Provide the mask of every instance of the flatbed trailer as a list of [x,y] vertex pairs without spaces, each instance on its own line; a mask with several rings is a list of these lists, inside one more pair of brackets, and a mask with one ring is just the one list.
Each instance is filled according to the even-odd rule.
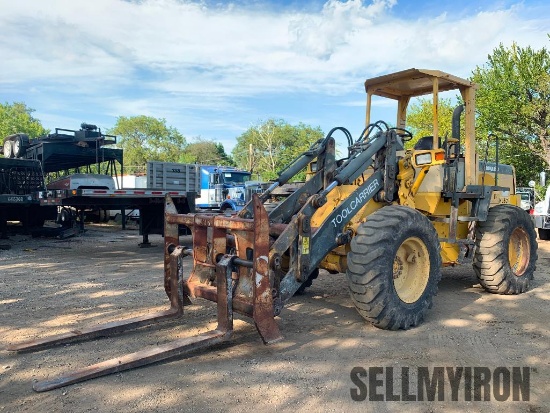
[[[59,221],[65,229],[73,222],[74,210],[79,218],[80,230],[84,229],[84,213],[92,211],[123,210],[139,210],[140,215],[139,224],[144,246],[149,245],[148,234],[163,234],[164,210],[165,195],[170,194],[180,213],[195,212],[195,201],[200,190],[200,174],[190,169],[180,177],[176,177],[178,181],[186,180],[187,185],[178,190],[168,187],[160,189],[126,189],[114,190],[66,187],[65,189],[48,189],[45,184],[45,175],[49,174],[48,178],[64,176],[75,173],[98,174],[117,176],[117,171],[123,171],[123,149],[106,147],[116,143],[116,136],[103,134],[97,126],[83,123],[80,130],[57,128],[54,133],[34,139],[29,138],[26,134],[19,133],[6,137],[0,149],[4,156],[0,161],[0,227],[3,236],[7,235],[7,221],[20,221],[28,229],[43,226],[44,220],[55,220],[59,211]],[[70,218],[66,222],[63,217]]]
[[116,190],[94,189],[73,189],[71,190],[53,190],[39,191],[36,197],[42,207],[74,208],[79,212],[81,229],[84,224],[83,215],[84,211],[101,209],[106,210],[118,209],[125,210],[139,209],[139,230],[142,237],[142,246],[150,246],[148,234],[163,234],[164,228],[164,202],[167,194],[171,196],[178,210],[182,213],[195,212],[195,192],[142,189],[124,189]]
[[28,232],[43,227],[45,220],[56,220],[60,211],[60,217],[67,216],[68,220],[60,220],[64,229],[69,228],[74,210],[79,218],[80,229],[84,230],[84,211],[104,211],[116,209],[125,210],[139,210],[139,225],[140,234],[143,238],[142,246],[149,246],[148,234],[163,234],[164,210],[164,203],[167,193],[173,198],[177,208],[182,213],[195,212],[195,202],[197,192],[189,190],[184,191],[153,189],[58,189],[47,189],[40,162],[36,160],[0,158],[0,237],[7,238],[7,221],[20,221]]
[[45,220],[51,219],[55,219],[56,213],[56,208],[52,207],[42,207],[36,197],[30,194],[24,195],[4,194],[0,194],[0,238],[7,239],[7,221],[20,221],[27,230],[33,227],[37,227],[42,226]]

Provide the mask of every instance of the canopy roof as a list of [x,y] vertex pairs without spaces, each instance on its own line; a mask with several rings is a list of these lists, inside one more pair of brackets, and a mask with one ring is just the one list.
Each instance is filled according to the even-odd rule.
[[470,88],[472,87],[477,89],[477,85],[472,82],[438,70],[418,69],[414,68],[365,80],[365,88],[366,92],[372,94],[398,100],[403,97],[412,97],[424,95],[432,93],[434,89],[434,80],[437,79],[439,92],[451,90]]

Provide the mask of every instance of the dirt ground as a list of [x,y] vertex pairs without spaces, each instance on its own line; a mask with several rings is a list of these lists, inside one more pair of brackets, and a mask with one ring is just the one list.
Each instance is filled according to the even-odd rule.
[[[480,287],[470,266],[444,270],[437,297],[423,325],[408,331],[383,331],[366,324],[351,305],[344,274],[331,275],[323,271],[305,296],[295,297],[277,319],[284,336],[283,342],[268,346],[263,345],[252,324],[241,318],[236,319],[234,340],[188,358],[181,358],[100,378],[44,393],[36,393],[31,389],[34,381],[55,377],[64,372],[176,339],[206,331],[215,327],[215,305],[200,299],[187,309],[184,318],[145,328],[114,337],[72,344],[33,353],[13,354],[2,349],[8,344],[165,309],[168,305],[162,284],[163,270],[162,237],[151,235],[152,248],[137,248],[141,238],[135,229],[122,230],[108,226],[88,226],[87,232],[77,237],[61,240],[14,235],[0,243],[12,246],[10,250],[0,250],[0,410],[10,412],[238,412],[246,411],[333,412],[550,412],[550,242],[540,241],[536,278],[530,291],[520,296],[499,296],[486,293]],[[394,402],[352,401],[349,389],[356,388],[350,379],[350,370],[356,366],[367,368],[378,366],[393,369],[442,366],[530,367],[530,401],[465,401],[461,390],[457,401],[452,401],[449,388],[445,387],[445,401],[425,402]],[[182,237],[183,245],[190,245],[190,237]]]

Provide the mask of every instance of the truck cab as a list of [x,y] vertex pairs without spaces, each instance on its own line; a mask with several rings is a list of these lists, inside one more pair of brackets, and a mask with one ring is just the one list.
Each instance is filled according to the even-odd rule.
[[200,196],[196,201],[196,206],[200,208],[238,211],[243,207],[250,197],[246,192],[252,192],[260,186],[257,182],[253,181],[249,172],[232,167],[222,166],[206,166],[202,165],[200,168],[201,183]]
[[516,191],[517,195],[521,196],[520,197],[520,207],[525,210],[529,212],[530,211],[534,208],[534,192],[533,188],[527,187],[518,187]]

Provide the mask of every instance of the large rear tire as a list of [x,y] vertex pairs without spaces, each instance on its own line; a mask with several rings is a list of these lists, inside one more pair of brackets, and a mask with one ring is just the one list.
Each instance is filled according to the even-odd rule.
[[532,222],[528,214],[520,208],[510,205],[498,205],[489,209],[487,220],[478,224],[476,231],[476,251],[473,266],[481,285],[489,292],[499,294],[519,294],[527,291],[535,271],[537,256],[537,247],[536,236]]
[[357,232],[351,243],[351,249],[347,261],[348,265],[347,274],[352,299],[358,312],[368,321],[377,327],[390,330],[405,329],[418,325],[423,319],[426,312],[432,305],[433,296],[437,293],[437,286],[441,276],[441,265],[440,244],[434,226],[426,217],[416,210],[402,206],[387,206],[371,214],[366,221],[359,226]]

